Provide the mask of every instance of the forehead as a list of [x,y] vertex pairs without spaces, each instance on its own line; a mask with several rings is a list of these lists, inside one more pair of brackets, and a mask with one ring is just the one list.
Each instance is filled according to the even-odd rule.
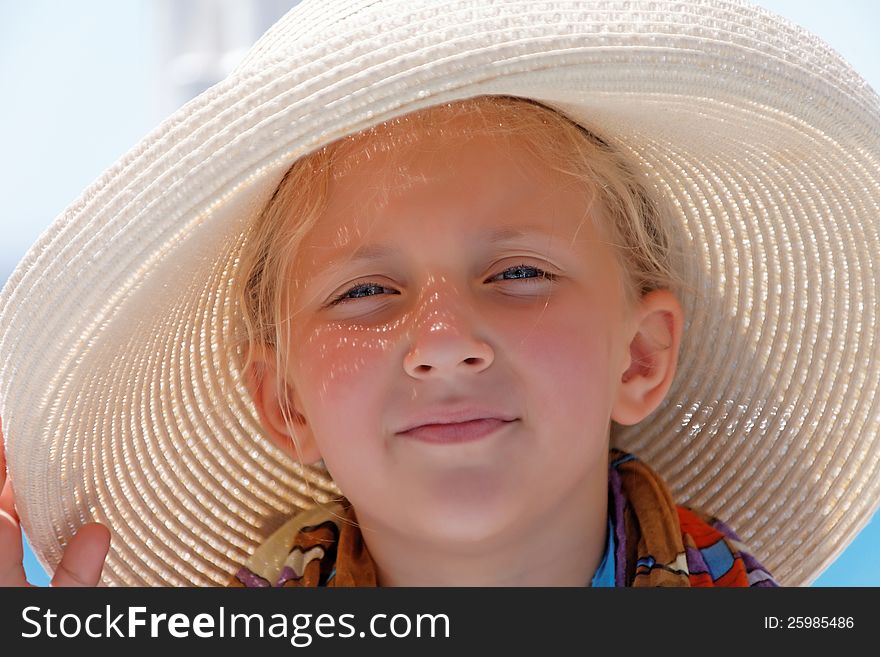
[[446,226],[450,230],[473,229],[473,234],[490,235],[537,227],[563,233],[577,228],[581,238],[590,238],[590,227],[578,225],[589,210],[592,193],[571,177],[554,170],[541,156],[531,150],[523,136],[487,132],[486,128],[504,118],[496,114],[455,113],[444,106],[431,112],[399,118],[335,143],[325,205],[321,218],[302,243],[301,266],[321,268],[347,256],[367,242],[397,232],[416,231],[427,238],[431,229]]
[[536,175],[534,157],[523,157],[525,139],[500,132],[498,127],[505,118],[495,109],[456,113],[445,105],[395,119],[342,140],[335,146],[331,168],[330,198],[342,201],[347,193],[357,194],[357,204],[362,207],[367,199],[375,203],[388,202],[387,196],[399,195],[413,188],[441,184],[452,179],[463,180],[472,171],[480,171],[484,190],[492,190],[490,183],[509,182],[512,169],[524,170],[532,165],[530,175]]

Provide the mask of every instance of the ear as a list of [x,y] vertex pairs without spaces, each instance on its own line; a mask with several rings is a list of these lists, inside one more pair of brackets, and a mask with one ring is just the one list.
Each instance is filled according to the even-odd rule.
[[627,363],[620,379],[611,419],[623,425],[636,424],[657,408],[666,395],[675,375],[684,320],[683,312],[676,296],[669,290],[661,289],[645,293],[633,315],[635,331],[630,343]]
[[[245,384],[257,410],[260,422],[266,434],[284,451],[304,464],[313,464],[322,458],[310,426],[297,407],[296,397],[291,387],[283,377],[279,377],[277,369],[275,348],[267,345],[250,345],[251,361],[244,373]],[[282,400],[279,396],[279,384],[285,392],[296,440],[301,450],[299,455],[289,430],[285,424],[282,412]]]

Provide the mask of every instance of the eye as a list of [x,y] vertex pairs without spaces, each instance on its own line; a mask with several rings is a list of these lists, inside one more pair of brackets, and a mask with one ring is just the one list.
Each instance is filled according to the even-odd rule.
[[[333,298],[327,305],[337,305],[361,298],[369,297],[382,296],[382,291],[386,291],[392,294],[400,294],[399,292],[375,282],[364,282],[356,285]],[[556,275],[545,271],[537,267],[525,264],[521,264],[507,269],[486,281],[496,280],[499,276],[506,277],[501,280],[527,280],[544,279],[552,281],[556,279]],[[505,276],[512,273],[510,277]]]
[[[538,279],[555,280],[556,276],[537,267],[525,264],[522,264],[508,268],[497,275],[489,279],[490,281],[496,279],[500,276],[504,277],[508,273],[514,274],[510,277],[501,278],[505,280],[530,279],[528,280]],[[537,273],[534,275],[528,275],[533,272]]]
[[381,294],[374,294],[373,291],[377,290],[381,291],[386,290],[394,294],[400,294],[395,290],[385,287],[378,283],[372,282],[365,282],[354,286],[332,299],[328,305],[334,305],[347,302],[354,299],[366,297],[378,296]]

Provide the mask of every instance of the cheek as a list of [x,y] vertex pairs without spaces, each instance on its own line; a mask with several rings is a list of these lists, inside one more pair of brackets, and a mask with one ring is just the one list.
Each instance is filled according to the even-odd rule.
[[293,380],[307,383],[297,386],[308,418],[308,413],[344,415],[348,411],[370,406],[371,398],[381,388],[377,383],[380,377],[386,376],[391,362],[392,342],[386,335],[375,329],[329,324],[296,336],[291,352],[293,356]]
[[304,382],[297,386],[300,408],[310,426],[324,461],[340,488],[348,495],[361,496],[360,491],[375,486],[375,474],[382,471],[383,465],[375,446],[362,438],[381,434],[383,427],[383,390],[387,389],[385,382],[393,375],[391,346],[393,342],[375,329],[329,324],[302,334],[296,347],[291,350],[295,361],[291,363],[294,382]]
[[575,313],[569,310],[577,304],[562,303],[557,305],[558,311],[548,307],[539,319],[511,334],[507,344],[513,361],[526,379],[525,384],[540,407],[531,410],[540,413],[541,417],[567,423],[587,420],[586,415],[593,416],[604,409],[610,397],[609,385],[612,353],[608,317],[585,306]]

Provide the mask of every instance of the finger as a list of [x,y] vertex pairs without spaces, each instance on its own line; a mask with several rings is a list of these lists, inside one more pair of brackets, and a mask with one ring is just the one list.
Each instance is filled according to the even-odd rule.
[[20,523],[20,519],[15,508],[14,497],[11,480],[6,476],[5,445],[2,430],[2,420],[0,420],[0,511],[9,514],[16,524]]
[[50,587],[71,587],[96,586],[99,582],[104,563],[110,544],[110,533],[107,527],[99,523],[88,523],[81,527],[67,545],[59,565],[51,582]]
[[0,510],[4,511],[9,514],[18,524],[19,518],[14,503],[14,498],[11,481],[7,476],[6,471],[5,445],[2,430],[2,419],[0,419]]
[[26,586],[27,582],[23,566],[23,552],[22,539],[19,522],[14,510],[10,482],[7,481],[0,498],[0,586]]
[[7,480],[6,473],[5,445],[2,430],[2,420],[0,420],[0,586],[28,586],[23,565],[23,547],[18,515],[15,510],[11,481]]
[[20,519],[15,506],[13,489],[11,480],[8,479],[0,492],[0,510],[8,514],[16,523],[20,523]]
[[2,418],[0,418],[0,489],[3,491],[6,477],[6,468],[5,445],[2,430]]

